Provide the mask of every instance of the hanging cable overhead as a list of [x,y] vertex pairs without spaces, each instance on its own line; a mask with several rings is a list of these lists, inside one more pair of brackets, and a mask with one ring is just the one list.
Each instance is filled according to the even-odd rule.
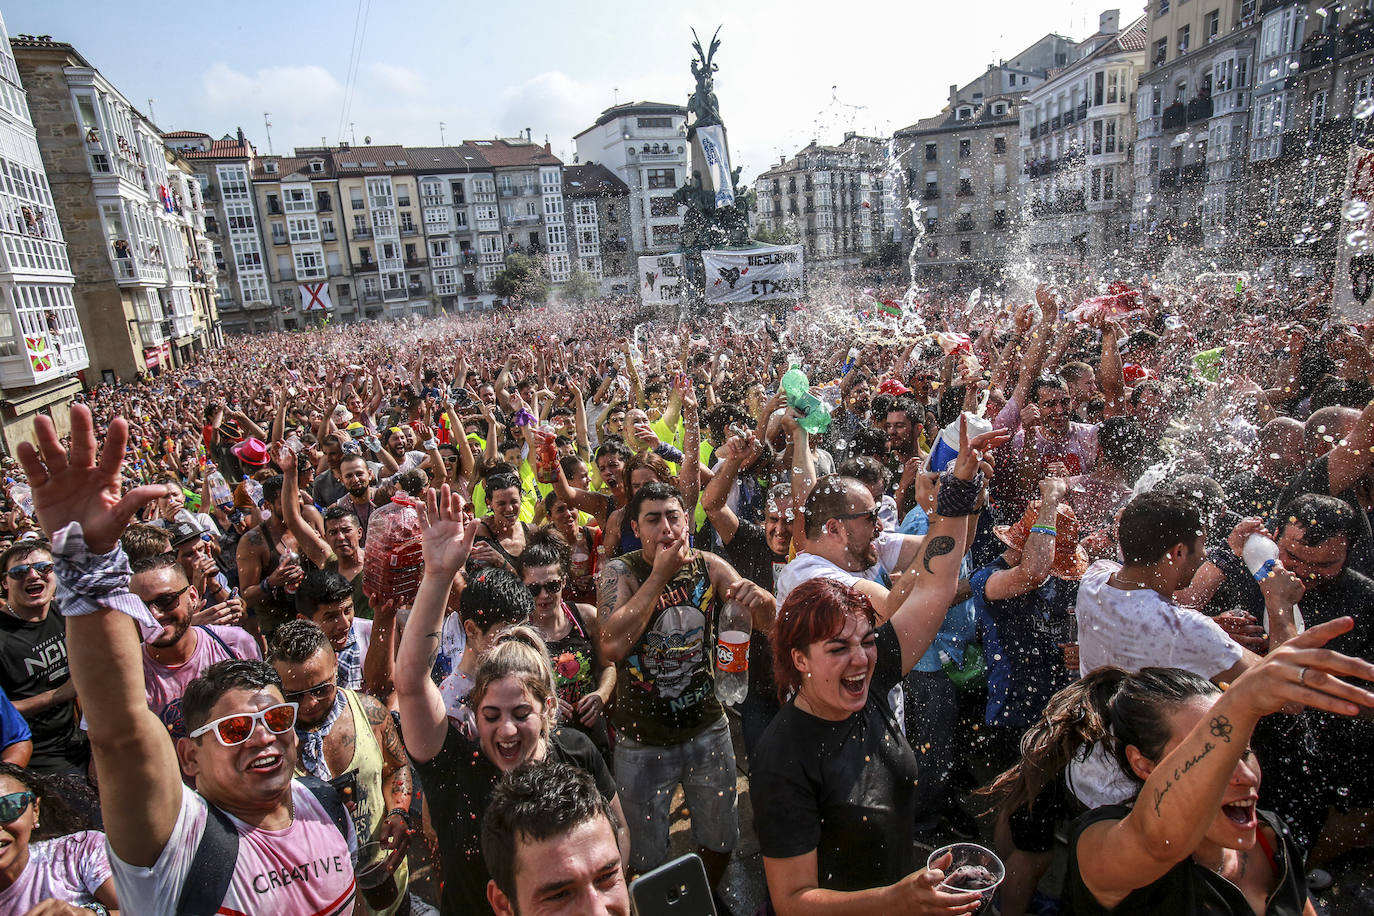
[[353,92],[361,62],[362,49],[364,44],[368,16],[370,12],[370,0],[358,0],[355,18],[353,38],[351,43],[349,64],[344,85],[344,90],[336,136],[342,141],[342,130],[350,112]]

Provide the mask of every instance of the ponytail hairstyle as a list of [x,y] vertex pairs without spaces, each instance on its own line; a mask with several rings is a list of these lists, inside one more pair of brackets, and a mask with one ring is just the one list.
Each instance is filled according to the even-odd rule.
[[494,682],[509,677],[517,679],[538,708],[541,721],[541,738],[546,741],[554,726],[557,708],[557,687],[547,647],[543,639],[531,626],[522,624],[503,631],[494,647],[482,658],[474,677],[474,684],[470,694],[469,705],[473,710],[479,709],[486,691]]
[[1125,750],[1133,745],[1146,759],[1158,762],[1173,735],[1169,717],[1181,706],[1196,698],[1213,699],[1221,691],[1207,679],[1182,669],[1149,667],[1131,673],[1116,667],[1102,667],[1056,693],[1049,701],[1041,719],[1026,732],[1020,743],[1022,759],[979,792],[996,797],[1008,812],[1032,804],[1043,788],[1055,779],[1076,756],[1081,756],[1093,745],[1102,741],[1124,774],[1139,786],[1144,784],[1130,764]]

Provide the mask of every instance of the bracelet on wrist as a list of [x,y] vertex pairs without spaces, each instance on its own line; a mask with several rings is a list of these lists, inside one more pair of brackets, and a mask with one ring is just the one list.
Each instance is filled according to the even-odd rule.
[[1057,536],[1057,528],[1053,526],[1033,525],[1030,529],[1030,534],[1045,534],[1053,537]]
[[384,817],[389,817],[393,815],[400,816],[407,826],[407,828],[413,831],[415,828],[410,812],[404,809],[398,807],[390,809]]

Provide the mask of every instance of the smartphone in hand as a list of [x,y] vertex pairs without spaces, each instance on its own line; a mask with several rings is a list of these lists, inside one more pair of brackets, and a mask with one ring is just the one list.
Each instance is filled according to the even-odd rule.
[[695,854],[686,854],[648,872],[631,882],[630,894],[637,916],[717,916],[712,892],[702,860]]

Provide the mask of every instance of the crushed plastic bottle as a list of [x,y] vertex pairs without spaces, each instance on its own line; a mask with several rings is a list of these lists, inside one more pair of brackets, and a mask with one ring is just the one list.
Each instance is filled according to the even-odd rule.
[[736,705],[744,700],[748,692],[748,659],[752,628],[749,611],[732,599],[723,606],[718,617],[715,680],[715,690],[718,701],[725,705]]

